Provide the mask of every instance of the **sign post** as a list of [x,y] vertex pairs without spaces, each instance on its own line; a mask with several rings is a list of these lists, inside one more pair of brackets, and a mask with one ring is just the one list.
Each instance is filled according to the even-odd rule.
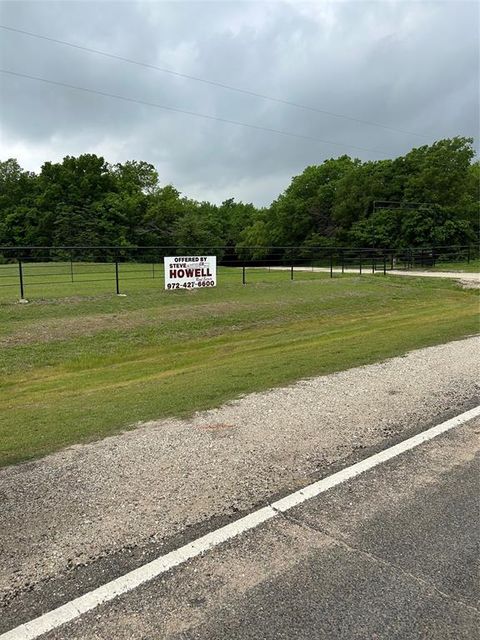
[[165,288],[166,290],[204,288],[216,286],[216,256],[177,256],[173,257],[164,257],[164,266]]

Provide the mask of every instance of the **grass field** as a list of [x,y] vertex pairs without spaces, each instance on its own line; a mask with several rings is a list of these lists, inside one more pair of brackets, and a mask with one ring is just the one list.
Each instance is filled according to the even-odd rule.
[[[240,394],[284,384],[303,377],[340,370],[475,333],[478,329],[478,296],[475,290],[462,290],[457,284],[443,280],[346,275],[329,279],[328,274],[304,272],[296,274],[293,283],[288,272],[247,271],[248,286],[242,287],[240,270],[220,269],[217,289],[164,292],[162,278],[123,280],[124,298],[113,295],[114,279],[103,282],[63,282],[59,273],[57,283],[25,290],[30,304],[15,303],[16,292],[8,287],[0,288],[0,465],[32,458],[71,444],[105,436],[144,420],[191,413],[217,405]],[[124,266],[125,272],[139,265]]]

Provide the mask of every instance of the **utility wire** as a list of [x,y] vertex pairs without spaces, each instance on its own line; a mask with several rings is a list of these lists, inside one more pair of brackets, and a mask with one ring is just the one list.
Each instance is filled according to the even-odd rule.
[[66,41],[31,32],[5,25],[0,24],[0,28],[6,30],[39,39],[66,46],[79,50],[114,59],[131,64],[151,69],[182,78],[199,82],[231,91],[244,94],[285,105],[333,117],[384,129],[400,133],[423,138],[427,138],[428,136],[414,132],[390,126],[375,122],[349,116],[290,101],[283,99],[270,96],[231,85],[183,73],[151,64],[128,58],[115,54],[91,48]]
[[240,126],[256,130],[269,132],[291,137],[309,140],[314,142],[365,151],[381,155],[388,155],[388,152],[375,149],[358,146],[322,139],[278,129],[267,127],[200,113],[160,104],[129,97],[62,82],[0,68],[0,73],[45,83],[57,86],[116,99],[128,102],[147,106],[201,118]]

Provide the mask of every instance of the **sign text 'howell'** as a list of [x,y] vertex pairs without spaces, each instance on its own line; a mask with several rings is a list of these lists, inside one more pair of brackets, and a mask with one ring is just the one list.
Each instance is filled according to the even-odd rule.
[[216,256],[192,256],[182,257],[177,256],[175,257],[164,257],[165,289],[188,289],[200,287],[211,287],[216,286]]

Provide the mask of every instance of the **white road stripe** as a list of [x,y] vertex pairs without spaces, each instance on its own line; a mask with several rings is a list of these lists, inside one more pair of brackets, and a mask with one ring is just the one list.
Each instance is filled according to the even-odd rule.
[[289,495],[234,522],[207,534],[182,547],[156,559],[73,600],[51,611],[0,635],[0,640],[33,640],[46,633],[117,597],[130,591],[194,557],[201,555],[211,549],[271,519],[288,510],[405,452],[480,415],[480,405],[474,408],[353,465]]

